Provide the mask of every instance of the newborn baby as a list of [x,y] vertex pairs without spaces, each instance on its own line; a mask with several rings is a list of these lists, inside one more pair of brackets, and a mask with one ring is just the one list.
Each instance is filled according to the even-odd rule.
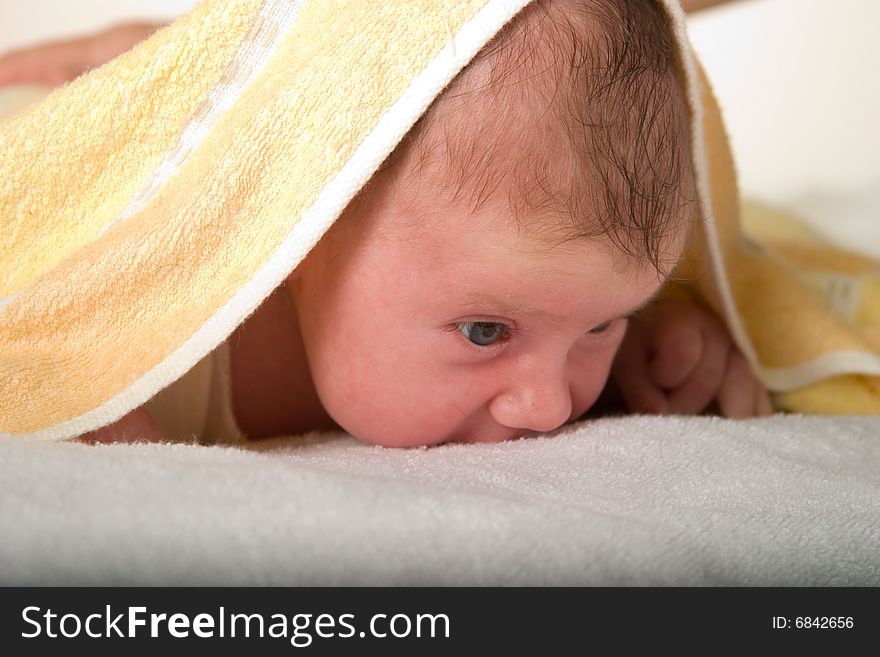
[[[223,386],[213,374],[206,379],[215,410],[235,437],[257,438],[338,427],[369,443],[402,448],[456,442],[495,442],[552,430],[585,414],[609,383],[633,412],[697,413],[714,403],[729,418],[772,413],[768,396],[716,317],[693,302],[667,299],[662,294],[699,216],[690,157],[689,117],[664,16],[653,0],[553,0],[531,4],[497,35],[441,95],[309,255],[210,360],[215,371],[229,371]],[[84,438],[97,441],[167,438],[144,407]],[[170,399],[185,381],[161,393]]]

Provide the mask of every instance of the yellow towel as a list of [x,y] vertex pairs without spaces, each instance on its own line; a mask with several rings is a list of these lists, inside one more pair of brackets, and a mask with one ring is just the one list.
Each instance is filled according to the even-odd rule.
[[[0,125],[0,421],[0,433],[62,439],[106,425],[147,401],[221,343],[294,269],[445,85],[528,0],[412,0],[377,3],[358,0],[206,0],[189,14],[109,64],[82,77]],[[862,305],[851,318],[828,311],[818,283],[799,277],[782,257],[752,246],[740,232],[737,189],[726,138],[714,99],[689,47],[679,6],[672,0],[662,0],[679,47],[693,123],[697,182],[705,217],[682,271],[693,276],[697,293],[724,316],[738,344],[787,407],[821,411],[878,410],[876,285],[859,291]]]

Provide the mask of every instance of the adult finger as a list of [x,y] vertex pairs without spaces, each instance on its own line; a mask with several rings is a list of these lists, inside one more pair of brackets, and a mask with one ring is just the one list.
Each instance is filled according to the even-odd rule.
[[0,59],[0,85],[19,84],[37,84],[56,85],[71,80],[85,69],[84,52],[71,43],[67,42],[36,47],[12,53]]

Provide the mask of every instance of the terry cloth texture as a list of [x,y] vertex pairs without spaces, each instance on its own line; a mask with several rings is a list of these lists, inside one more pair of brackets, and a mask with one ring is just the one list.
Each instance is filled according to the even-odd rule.
[[880,586],[880,444],[874,417],[779,415],[737,422],[720,418],[631,416],[578,423],[551,436],[497,444],[449,445],[431,449],[397,450],[367,446],[343,434],[254,442],[249,449],[177,444],[89,445],[0,438],[0,584],[182,585],[683,585]]
[[[58,90],[31,109],[0,123],[0,377],[0,433],[58,440],[78,435],[115,421],[185,374],[229,335],[292,271],[448,82],[524,4],[527,0],[420,1],[369,3],[359,1],[208,0],[130,52]],[[679,5],[662,1],[681,56],[683,88],[691,109],[697,185],[703,217],[682,271],[693,278],[693,293],[720,313],[754,368],[786,407],[821,412],[877,412],[878,334],[876,285],[860,286],[855,314],[848,316],[826,300],[826,285],[813,275],[803,278],[789,260],[743,237],[734,170],[717,105],[689,46]],[[873,264],[856,275],[866,280],[876,273]]]

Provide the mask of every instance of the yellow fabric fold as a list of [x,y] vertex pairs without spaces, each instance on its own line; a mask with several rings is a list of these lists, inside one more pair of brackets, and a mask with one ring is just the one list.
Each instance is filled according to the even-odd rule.
[[[208,0],[125,55],[50,94],[46,99],[0,124],[0,317],[0,433],[62,439],[103,426],[140,405],[184,373],[230,334],[300,261],[450,79],[527,1],[492,0],[369,2],[354,1]],[[678,4],[663,1],[682,53],[682,66],[694,118],[694,153],[705,218],[682,268],[700,297],[725,317],[737,342],[786,408],[823,412],[878,411],[877,286],[873,264],[848,275],[866,279],[851,316],[831,310],[816,281],[842,264],[819,244],[755,244],[763,236],[743,234],[734,170],[717,106],[689,48]],[[850,354],[846,371],[809,365],[841,352]]]
[[703,213],[685,256],[676,273],[683,281],[690,297],[706,304],[726,320],[728,329],[760,378],[774,395],[778,409],[810,413],[880,413],[880,350],[878,314],[880,307],[880,265],[872,260],[838,249],[812,236],[796,218],[751,203],[741,207],[733,159],[719,108],[703,70],[695,66],[701,100],[694,112],[703,119],[694,125],[696,175],[703,184]]

